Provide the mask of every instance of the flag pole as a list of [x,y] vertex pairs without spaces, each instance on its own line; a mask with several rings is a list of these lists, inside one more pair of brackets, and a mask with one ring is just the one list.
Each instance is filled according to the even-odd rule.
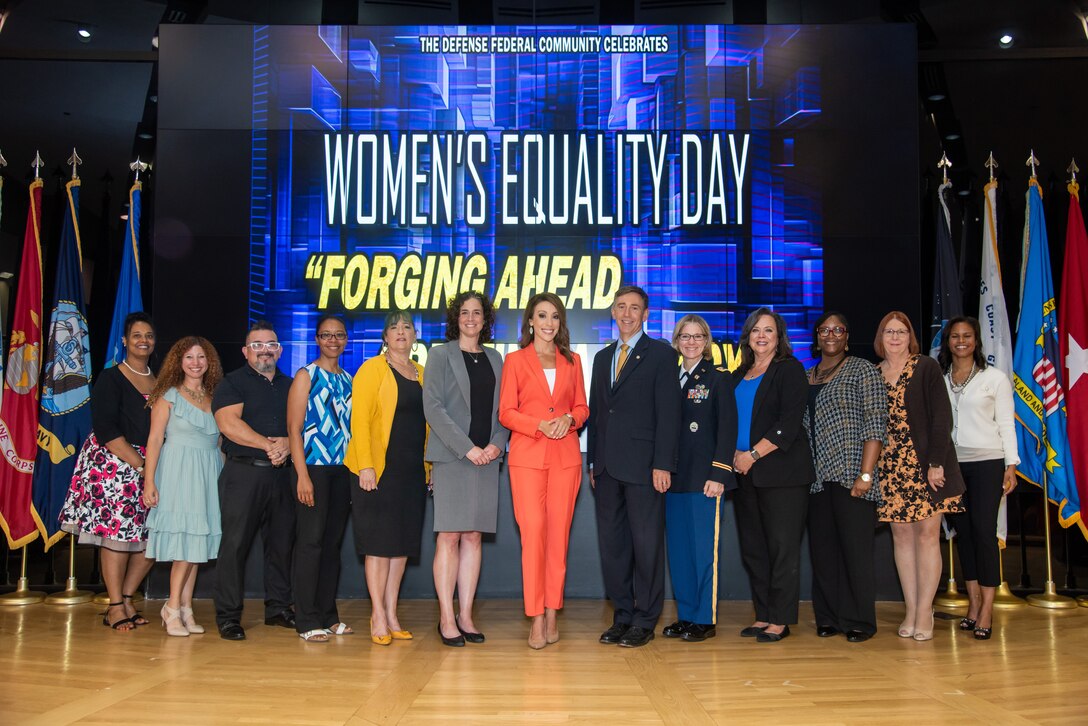
[[993,604],[996,609],[1013,609],[1021,607],[1026,604],[1024,600],[1014,595],[1004,577],[1003,564],[1004,547],[999,550],[999,576],[1000,584],[996,589]]
[[46,599],[47,603],[61,605],[72,605],[85,603],[91,601],[94,596],[92,592],[78,589],[74,571],[75,565],[75,535],[69,535],[69,555],[68,576],[65,590],[60,592],[49,595]]
[[0,596],[0,606],[21,606],[40,603],[45,599],[45,592],[31,591],[26,573],[27,567],[27,545],[23,545],[22,550],[22,557],[20,575],[16,591],[9,593]]
[[934,600],[934,604],[941,607],[952,608],[968,607],[970,602],[969,597],[958,591],[954,569],[954,563],[953,538],[948,538],[949,577],[946,586],[946,591],[935,596]]
[[1043,485],[1045,553],[1047,569],[1047,578],[1044,588],[1044,592],[1028,595],[1026,599],[1029,605],[1049,609],[1063,609],[1076,608],[1078,605],[1077,601],[1070,597],[1058,594],[1053,578],[1051,544],[1051,537],[1047,473],[1044,466],[1043,475]]

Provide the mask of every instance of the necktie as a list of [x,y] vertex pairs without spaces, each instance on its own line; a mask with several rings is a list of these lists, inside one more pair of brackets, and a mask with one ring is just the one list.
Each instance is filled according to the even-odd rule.
[[688,371],[684,370],[680,378],[680,386],[682,390],[688,381],[689,375]]
[[624,342],[620,347],[620,353],[617,362],[615,372],[615,378],[618,378],[621,371],[627,359],[630,346]]

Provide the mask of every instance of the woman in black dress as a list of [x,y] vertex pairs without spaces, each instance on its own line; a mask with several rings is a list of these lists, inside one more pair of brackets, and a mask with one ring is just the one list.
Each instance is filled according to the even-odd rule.
[[103,624],[118,630],[129,630],[148,622],[132,605],[132,597],[154,563],[143,556],[147,545],[146,507],[142,501],[144,454],[150,430],[150,412],[145,402],[157,382],[148,362],[155,346],[155,332],[151,319],[145,312],[129,314],[125,321],[123,343],[125,356],[120,365],[104,370],[99,376],[91,396],[92,430],[79,454],[68,494],[60,515],[60,528],[79,537],[79,542],[99,545],[102,577],[109,596],[109,605],[103,616]]
[[422,403],[423,368],[409,357],[417,339],[414,324],[407,312],[394,311],[386,317],[383,333],[384,353],[365,362],[354,378],[352,393],[351,439],[345,463],[358,477],[359,487],[352,496],[352,517],[357,552],[363,558],[372,608],[371,641],[379,645],[389,645],[394,640],[412,639],[412,633],[402,628],[397,616],[399,590],[408,557],[419,557],[427,489],[424,450],[427,432]]

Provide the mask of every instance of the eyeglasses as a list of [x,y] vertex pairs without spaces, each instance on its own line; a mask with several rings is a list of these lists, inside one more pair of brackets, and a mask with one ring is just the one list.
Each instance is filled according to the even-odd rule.
[[846,333],[847,331],[845,327],[839,326],[829,327],[825,326],[817,329],[817,332],[820,337],[828,337],[832,335],[836,337],[840,337]]
[[700,333],[694,334],[683,333],[678,336],[678,340],[685,342],[702,342],[706,340],[708,336],[704,334]]
[[256,352],[260,352],[266,350],[273,352],[280,350],[282,346],[279,342],[275,341],[268,342],[262,341],[255,341],[247,344],[247,347]]
[[340,341],[346,340],[347,336],[346,332],[342,331],[333,332],[323,331],[317,334],[317,338],[322,341],[329,341],[334,339]]
[[909,335],[909,331],[905,329],[885,329],[882,334],[887,337],[906,337]]

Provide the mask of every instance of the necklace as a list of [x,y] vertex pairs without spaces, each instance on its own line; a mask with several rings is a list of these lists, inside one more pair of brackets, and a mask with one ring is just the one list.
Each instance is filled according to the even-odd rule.
[[464,353],[469,356],[469,357],[475,365],[479,362],[480,357],[482,353],[477,351],[476,353],[469,351],[463,350]]
[[183,384],[180,386],[198,405],[202,404],[205,399],[206,393],[202,384],[196,392]]
[[146,372],[142,372],[138,371],[128,364],[127,359],[122,359],[122,364],[132,372],[136,375],[145,377],[150,376],[152,372],[148,364]]
[[394,369],[401,373],[402,376],[411,380],[418,380],[418,372],[414,365],[407,363],[401,363],[394,361],[386,352],[385,356],[389,365]]
[[951,367],[949,369],[947,375],[951,390],[955,393],[962,393],[963,391],[975,376],[977,374],[978,370],[977,366],[972,362],[972,367],[970,372],[962,383],[957,384],[954,380]]
[[818,365],[812,369],[812,378],[815,383],[823,383],[842,365],[846,358],[844,355],[838,362],[829,368],[825,369],[822,368]]

